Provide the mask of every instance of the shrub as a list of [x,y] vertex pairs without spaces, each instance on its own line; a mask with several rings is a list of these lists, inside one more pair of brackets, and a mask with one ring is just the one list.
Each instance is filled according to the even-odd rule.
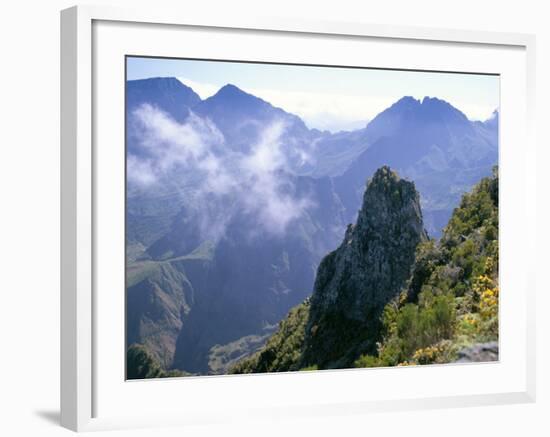
[[423,365],[427,364],[444,363],[450,361],[450,356],[452,353],[452,343],[448,340],[443,340],[443,341],[427,347],[419,349],[413,354],[412,361],[418,364],[422,364]]
[[359,367],[396,365],[410,360],[415,361],[413,357],[418,350],[422,350],[443,340],[450,339],[454,335],[456,324],[456,302],[451,294],[443,294],[427,286],[420,294],[418,304],[408,303],[396,309],[394,305],[387,305],[383,315],[383,325],[385,329],[385,339],[379,347],[379,357],[362,356],[355,362]]
[[354,363],[354,367],[359,368],[366,368],[379,367],[383,366],[383,365],[378,357],[370,355],[361,355]]
[[143,344],[132,344],[127,351],[127,379],[141,379],[154,378],[177,377],[188,375],[184,372],[175,369],[171,370],[164,370],[159,363],[147,349]]
[[139,344],[132,344],[127,351],[127,379],[140,379],[161,377],[163,371],[159,364],[143,345]]
[[303,371],[310,371],[319,370],[317,365],[309,365],[311,366],[304,367],[298,370]]

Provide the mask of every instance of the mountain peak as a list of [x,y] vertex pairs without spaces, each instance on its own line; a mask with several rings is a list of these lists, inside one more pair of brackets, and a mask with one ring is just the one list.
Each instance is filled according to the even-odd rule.
[[239,99],[262,100],[257,97],[253,95],[248,93],[235,85],[228,83],[219,89],[217,93],[210,98],[215,98],[217,99],[222,98]]
[[436,97],[424,96],[422,100],[422,105],[436,105],[447,106],[451,106],[448,102],[442,99],[440,99]]
[[397,173],[391,169],[388,165],[384,165],[377,170],[376,171],[369,182],[368,185],[371,189],[375,186],[379,184],[391,184],[398,183],[401,179]]
[[481,123],[481,124],[487,128],[495,130],[498,129],[499,123],[499,117],[500,115],[498,109],[495,109],[491,115],[491,116]]
[[227,84],[220,88],[221,89],[217,92],[234,93],[243,93],[245,92],[235,85],[230,83],[227,83]]
[[380,137],[387,135],[388,131],[398,135],[403,129],[407,130],[409,129],[416,130],[422,125],[439,123],[441,126],[453,124],[468,129],[469,122],[466,116],[460,111],[446,101],[438,98],[425,96],[421,101],[411,96],[404,96],[374,118],[367,126],[367,130],[374,142]]
[[144,89],[148,89],[167,90],[184,90],[190,93],[194,94],[200,99],[193,89],[183,83],[178,79],[174,77],[152,77],[150,78],[139,79],[133,80],[128,80],[127,83],[129,87]]
[[270,108],[273,108],[271,104],[247,92],[232,84],[227,84],[222,87],[212,96],[204,100],[201,105],[202,109],[208,112],[212,110],[214,107],[218,110],[227,109],[230,107],[232,113],[245,111],[249,117],[250,116],[255,117],[259,111],[266,111]]
[[434,97],[425,96],[422,101],[422,107],[427,116],[437,116],[441,119],[447,121],[464,122],[468,121],[468,120],[465,114],[451,104],[445,100]]
[[466,116],[459,110],[445,100],[435,97],[425,96],[421,99],[417,99],[411,96],[404,96],[397,101],[386,110],[381,113],[382,114],[388,111],[393,113],[400,112],[406,113],[412,110],[418,111],[419,114],[435,115],[439,114],[450,113],[457,115],[458,114],[466,119]]
[[498,120],[499,116],[499,110],[497,109],[495,109],[492,113],[490,117],[486,120],[484,121],[487,122],[497,120]]
[[128,80],[126,83],[126,89],[127,107],[130,112],[135,108],[142,104],[147,103],[157,107],[171,115],[176,120],[180,122],[184,121],[187,117],[190,109],[200,103],[201,99],[197,93],[191,88],[183,83],[175,77],[155,77],[146,79]]
[[263,128],[275,121],[282,120],[288,123],[288,130],[295,129],[294,133],[304,135],[308,133],[307,128],[300,118],[281,109],[262,99],[247,92],[232,84],[227,84],[219,89],[217,93],[206,99],[194,109],[196,113],[212,120],[232,145],[243,151],[259,140]]
[[306,331],[303,366],[318,364],[320,368],[337,368],[349,365],[358,354],[375,350],[380,330],[380,316],[385,305],[400,292],[410,276],[417,245],[427,239],[423,226],[419,195],[413,183],[401,178],[386,165],[377,170],[369,182],[364,194],[362,206],[355,225],[349,226],[342,244],[323,259],[319,267],[312,296],[309,320]]
[[419,107],[421,103],[419,100],[411,96],[404,96],[398,100],[387,109],[408,108],[412,108]]
[[422,224],[422,215],[419,204],[419,195],[413,182],[400,178],[400,176],[388,166],[384,165],[377,170],[367,184],[367,187],[364,194],[362,206],[357,219],[356,228],[361,229],[365,224],[368,227],[377,227],[382,224],[373,223],[373,216],[376,216],[377,212],[386,219],[394,214],[401,214],[403,210],[412,206],[412,210],[406,212],[412,217],[416,218],[420,224],[418,228],[418,233],[424,235]]

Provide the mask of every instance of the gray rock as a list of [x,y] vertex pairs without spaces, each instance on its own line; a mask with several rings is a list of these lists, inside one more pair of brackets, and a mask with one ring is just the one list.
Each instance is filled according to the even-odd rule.
[[322,368],[335,368],[349,366],[359,353],[374,353],[381,329],[380,317],[385,305],[401,291],[410,275],[415,258],[415,251],[418,244],[428,238],[424,229],[418,193],[413,183],[399,178],[390,168],[384,166],[377,171],[369,182],[363,198],[363,203],[355,225],[348,225],[344,240],[338,248],[326,256],[319,266],[311,302],[310,316],[306,331],[303,365],[317,364]]
[[498,361],[499,357],[499,347],[498,342],[488,342],[486,343],[480,343],[463,349],[458,352],[458,356],[457,363],[485,362]]

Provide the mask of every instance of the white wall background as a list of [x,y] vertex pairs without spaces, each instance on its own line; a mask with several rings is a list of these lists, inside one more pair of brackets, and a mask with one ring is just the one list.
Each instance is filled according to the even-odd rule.
[[[7,436],[57,436],[71,433],[58,426],[59,305],[59,9],[74,5],[72,0],[28,0],[23,2],[4,2],[0,19],[0,231],[0,434]],[[218,14],[274,15],[284,17],[307,17],[316,19],[366,22],[536,33],[538,40],[537,64],[538,195],[539,244],[537,256],[538,284],[538,399],[536,404],[402,413],[295,420],[291,422],[206,428],[127,431],[117,432],[120,436],[202,435],[323,436],[364,435],[535,436],[550,435],[550,383],[547,370],[549,366],[550,299],[546,285],[546,273],[549,256],[549,185],[544,174],[550,164],[550,144],[547,125],[550,69],[550,30],[545,2],[534,0],[515,2],[467,0],[448,2],[434,0],[398,1],[341,0],[322,3],[318,0],[226,1],[201,0],[109,1],[96,0],[96,4],[166,6],[197,9]]]

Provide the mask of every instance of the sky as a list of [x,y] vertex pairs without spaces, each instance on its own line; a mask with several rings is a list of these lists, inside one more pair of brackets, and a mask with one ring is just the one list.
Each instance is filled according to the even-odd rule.
[[191,88],[203,99],[213,95],[223,86],[230,83],[287,111],[300,116],[309,127],[333,131],[357,129],[363,127],[379,113],[405,95],[421,99],[426,96],[439,98],[447,101],[460,110],[471,120],[486,120],[499,106],[499,77],[491,75],[429,72],[359,68],[306,66],[217,61],[127,57],[127,80],[155,77],[175,77]]

